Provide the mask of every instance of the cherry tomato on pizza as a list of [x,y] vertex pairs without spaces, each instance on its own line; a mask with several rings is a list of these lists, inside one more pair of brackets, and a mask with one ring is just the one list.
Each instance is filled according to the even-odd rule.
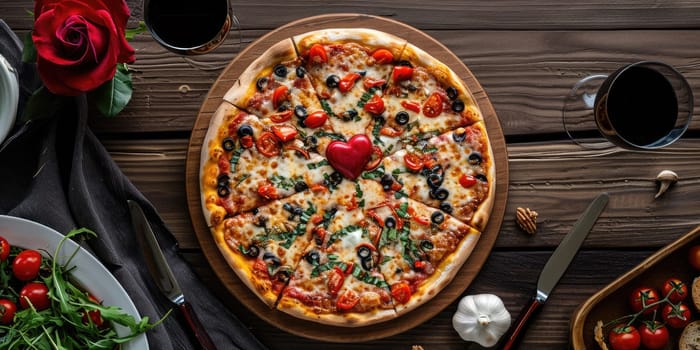
[[310,128],[316,128],[321,127],[325,123],[328,118],[328,114],[323,110],[319,110],[311,113],[304,119],[304,126]]
[[403,158],[406,168],[411,171],[414,172],[420,171],[423,167],[423,161],[422,157],[414,153],[406,153]]
[[658,309],[659,305],[658,304],[654,305],[653,304],[659,301],[661,298],[657,290],[650,287],[643,286],[635,289],[633,291],[629,297],[629,304],[631,308],[634,312],[639,312],[644,309],[643,314],[647,315],[652,313],[654,310]]
[[683,303],[677,304],[667,304],[662,308],[661,313],[662,318],[665,322],[668,327],[679,329],[685,327],[691,320],[692,316],[691,311],[687,305]]
[[338,87],[341,92],[346,93],[352,89],[355,84],[357,80],[361,78],[361,75],[358,73],[348,73],[342,78],[341,78],[339,84],[338,82]]
[[392,75],[392,79],[396,82],[398,82],[408,80],[412,78],[413,72],[413,68],[409,66],[396,66],[393,70]]
[[365,103],[364,107],[364,110],[375,115],[380,115],[385,111],[385,107],[383,99],[378,95],[373,95],[371,99]]
[[285,124],[281,125],[274,125],[271,127],[272,131],[277,138],[283,142],[288,142],[292,140],[297,136],[298,132],[296,128],[290,125]]
[[328,61],[327,54],[323,45],[319,44],[315,44],[309,49],[308,56],[309,60],[314,63],[316,64],[323,63],[327,63]]
[[638,330],[640,335],[642,345],[649,350],[659,350],[665,348],[669,341],[669,330],[664,324],[658,321],[645,321],[640,325]]
[[343,285],[345,278],[344,271],[337,266],[335,266],[331,271],[328,276],[327,283],[326,281],[329,292],[333,295],[337,295],[337,294]]
[[278,199],[279,198],[279,194],[277,190],[277,188],[270,184],[263,184],[258,187],[257,191],[258,195],[259,195],[264,198],[270,200]]
[[469,188],[473,186],[477,183],[477,179],[474,176],[466,174],[462,174],[459,179],[459,182],[461,186],[465,188]]
[[293,115],[293,111],[290,109],[286,109],[288,110],[280,111],[269,116],[270,120],[276,123],[282,123],[287,121],[291,119]]
[[412,294],[411,288],[408,283],[404,281],[401,281],[396,283],[392,284],[390,288],[392,297],[399,303],[405,304],[409,301]]
[[394,55],[389,50],[385,49],[378,49],[372,53],[372,57],[375,59],[378,64],[385,64],[393,62],[394,58]]
[[273,92],[272,100],[273,108],[276,109],[280,107],[284,102],[288,100],[288,90],[287,86],[282,85],[282,86],[277,87]]
[[641,342],[641,337],[638,330],[634,326],[630,325],[620,324],[611,330],[608,336],[608,340],[611,346],[612,350],[636,350],[640,348]]
[[337,299],[336,304],[337,308],[342,311],[346,311],[350,310],[357,305],[360,299],[359,295],[355,292],[351,290],[347,290]]
[[678,303],[684,300],[688,295],[688,286],[684,282],[677,278],[668,278],[664,283],[661,290],[661,297],[667,297],[673,303]]
[[259,136],[256,141],[256,147],[258,151],[267,157],[270,157],[280,155],[281,147],[279,139],[271,132],[265,131]]
[[438,116],[442,113],[443,109],[443,100],[442,95],[434,91],[428,98],[424,104],[422,109],[425,116],[430,118],[434,118]]

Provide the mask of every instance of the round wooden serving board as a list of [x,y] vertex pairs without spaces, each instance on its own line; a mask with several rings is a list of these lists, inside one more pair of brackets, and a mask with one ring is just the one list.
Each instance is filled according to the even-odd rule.
[[[504,216],[508,185],[508,161],[505,140],[496,114],[485,92],[470,71],[456,56],[440,43],[421,31],[402,23],[378,17],[358,14],[334,14],[306,18],[285,25],[271,32],[249,45],[228,65],[211,88],[200,110],[192,132],[186,162],[186,184],[188,207],[198,241],[214,272],[231,294],[258,316],[271,324],[296,335],[319,340],[337,342],[355,342],[372,340],[397,334],[410,329],[430,319],[460,297],[478,273],[487,258],[495,242]],[[474,251],[451,283],[430,301],[413,311],[398,318],[370,326],[353,328],[329,326],[296,318],[270,308],[245,286],[231,269],[219,251],[205,222],[201,207],[199,181],[200,152],[210,119],[217,108],[223,101],[223,96],[247,66],[273,44],[295,35],[324,28],[371,28],[401,37],[416,45],[447,65],[461,77],[474,96],[484,116],[495,159],[497,173],[496,186],[496,198],[491,217]]]

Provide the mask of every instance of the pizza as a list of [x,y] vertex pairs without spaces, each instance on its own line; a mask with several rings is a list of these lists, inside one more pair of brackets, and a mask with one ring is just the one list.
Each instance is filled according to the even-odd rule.
[[483,115],[466,85],[450,68],[420,48],[396,36],[367,28],[322,29],[291,37],[274,44],[251,63],[232,85],[212,117],[201,150],[200,182],[202,210],[216,244],[232,270],[249,289],[271,308],[305,320],[343,327],[359,327],[390,320],[411,311],[435,297],[452,280],[467,261],[487,225],[495,197],[495,164]]

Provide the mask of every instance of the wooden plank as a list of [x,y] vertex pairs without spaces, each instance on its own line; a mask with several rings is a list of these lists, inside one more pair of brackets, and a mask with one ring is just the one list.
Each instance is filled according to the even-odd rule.
[[[421,29],[486,29],[490,30],[511,29],[620,29],[671,28],[697,28],[700,11],[700,5],[693,1],[670,1],[660,2],[652,0],[586,1],[565,0],[554,2],[536,2],[523,0],[501,1],[453,1],[430,2],[415,0],[405,0],[399,3],[390,0],[368,1],[339,0],[320,6],[318,2],[310,0],[288,1],[277,0],[266,2],[232,1],[233,9],[245,29],[272,29],[289,22],[310,16],[334,13],[360,13],[386,17],[408,23]],[[31,17],[26,12],[34,9],[32,1],[0,1],[0,12],[7,23],[14,29],[30,29]],[[127,0],[134,20],[141,19],[143,13],[141,0]]]
[[[510,144],[508,148],[510,185],[504,220],[495,246],[504,249],[520,248],[527,249],[551,248],[558,243],[597,192],[608,191],[611,195],[611,202],[584,244],[585,248],[623,247],[649,249],[659,248],[700,223],[697,210],[700,206],[700,178],[696,164],[687,159],[700,159],[700,139],[686,139],[669,149],[656,153],[645,153],[625,151],[609,154],[584,150],[568,142],[556,142],[549,144],[527,143]],[[150,140],[136,139],[132,140],[104,140],[105,145],[124,172],[148,198],[152,200],[184,249],[194,249],[198,247],[187,212],[184,175],[187,139]],[[538,233],[531,237],[520,230],[513,221],[516,207],[528,207],[539,212]],[[673,169],[682,179],[658,200],[652,200],[656,190],[655,176],[661,169]]]
[[[486,91],[494,106],[506,136],[514,136],[551,133],[564,137],[561,118],[562,102],[574,83],[586,75],[610,72],[620,65],[642,59],[662,60],[675,66],[688,78],[693,90],[700,91],[700,68],[695,57],[700,48],[697,31],[681,30],[677,31],[632,31],[558,32],[536,31],[515,32],[511,31],[472,31],[468,32],[438,31],[428,33],[450,49],[472,72]],[[118,118],[93,119],[92,127],[99,133],[178,131],[190,131],[202,103],[209,89],[227,64],[236,56],[240,49],[233,38],[228,38],[225,45],[206,56],[182,57],[169,53],[155,43],[147,36],[141,35],[133,42],[137,50],[137,62],[133,64],[134,96],[130,104]],[[263,31],[244,32],[245,43],[264,35]],[[700,118],[695,118],[690,129],[700,131]],[[700,109],[700,94],[695,95],[696,114]]]

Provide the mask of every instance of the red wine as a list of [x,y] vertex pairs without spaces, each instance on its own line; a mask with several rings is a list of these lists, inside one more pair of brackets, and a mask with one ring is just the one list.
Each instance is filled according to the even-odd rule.
[[669,135],[675,126],[678,115],[678,101],[673,87],[663,74],[653,69],[641,66],[632,66],[610,76],[599,93],[600,96],[603,91],[609,91],[605,95],[605,106],[598,106],[597,111],[604,111],[603,115],[598,117],[607,120],[614,130],[618,137],[631,144],[638,146],[649,146]]
[[146,20],[153,34],[169,45],[178,48],[196,48],[208,43],[218,36],[228,19],[228,0],[147,0],[146,5]]

